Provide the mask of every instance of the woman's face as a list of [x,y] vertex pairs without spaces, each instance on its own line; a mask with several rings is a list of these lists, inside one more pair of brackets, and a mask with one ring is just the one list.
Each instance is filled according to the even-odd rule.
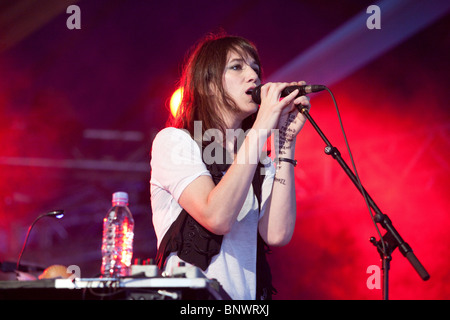
[[238,54],[237,52],[231,51],[229,52],[223,78],[223,84],[225,91],[234,101],[237,107],[240,111],[239,115],[241,121],[258,110],[258,105],[252,100],[251,91],[261,82],[258,75],[259,73],[260,67],[251,56]]

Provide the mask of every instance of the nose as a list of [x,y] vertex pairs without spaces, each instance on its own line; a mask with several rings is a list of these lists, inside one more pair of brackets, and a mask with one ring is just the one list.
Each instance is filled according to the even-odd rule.
[[247,65],[247,67],[246,78],[247,82],[255,82],[259,81],[259,76],[256,70],[254,70],[251,66]]

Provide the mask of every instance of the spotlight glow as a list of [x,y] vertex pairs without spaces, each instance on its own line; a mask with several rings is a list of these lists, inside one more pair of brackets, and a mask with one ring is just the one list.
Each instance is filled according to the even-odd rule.
[[181,103],[183,92],[182,88],[178,88],[172,95],[171,99],[170,100],[170,108],[171,114],[175,117],[177,113],[177,111]]

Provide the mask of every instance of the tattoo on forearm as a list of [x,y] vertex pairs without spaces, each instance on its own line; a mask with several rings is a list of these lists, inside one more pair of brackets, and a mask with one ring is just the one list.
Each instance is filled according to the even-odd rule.
[[292,142],[295,138],[295,130],[294,130],[288,127],[291,123],[296,121],[296,117],[294,114],[290,114],[287,120],[284,125],[280,128],[279,133],[279,154],[281,155],[285,154],[287,150],[291,149],[292,145]]
[[279,183],[283,185],[286,185],[286,180],[284,179],[275,177],[274,180],[274,181]]
[[292,129],[286,128],[282,128],[279,132],[279,141],[278,150],[280,155],[282,155],[292,148],[292,142],[295,138],[292,132],[291,133]]

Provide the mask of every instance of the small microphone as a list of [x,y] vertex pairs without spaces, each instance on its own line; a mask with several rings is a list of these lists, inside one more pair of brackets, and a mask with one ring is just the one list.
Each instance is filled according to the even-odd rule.
[[32,229],[36,222],[42,218],[47,216],[52,217],[59,219],[63,217],[64,215],[64,210],[54,210],[39,216],[35,219],[28,229],[25,240],[16,265],[16,270],[19,270],[20,262],[22,256],[24,252],[29,236]]
[[[299,95],[298,93],[297,97],[302,96],[307,94],[321,91],[326,89],[326,86],[322,85],[299,85],[301,86],[295,85],[297,86],[289,86],[284,89],[281,93],[281,97],[285,97],[297,89],[299,90]],[[252,92],[252,99],[255,103],[260,104],[261,104],[261,87],[264,85],[258,85]]]

